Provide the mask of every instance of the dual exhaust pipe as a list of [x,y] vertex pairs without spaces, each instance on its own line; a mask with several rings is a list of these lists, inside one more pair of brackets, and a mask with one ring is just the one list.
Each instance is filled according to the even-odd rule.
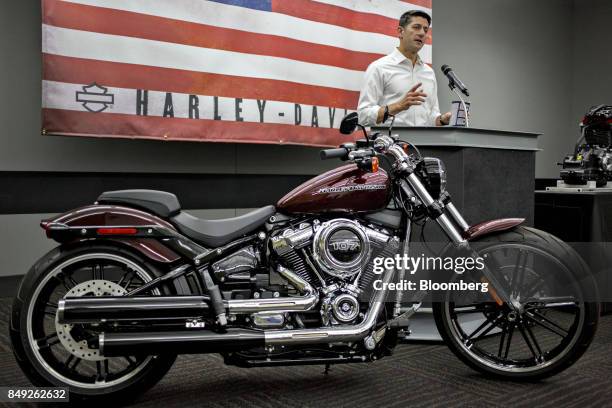
[[[229,329],[223,333],[218,333],[207,330],[187,331],[125,332],[109,332],[99,335],[98,344],[101,356],[114,356],[158,354],[164,352],[187,354],[224,352],[280,345],[300,345],[342,342],[354,342],[364,340],[372,332],[385,300],[386,291],[377,291],[373,297],[366,317],[356,325],[325,328],[284,330]],[[58,321],[63,324],[94,323],[129,321],[156,323],[170,320],[195,319],[212,315],[209,298],[202,296],[174,296],[172,297],[139,297],[69,298],[60,301],[58,307]],[[226,301],[226,308],[229,314],[243,314],[275,311],[282,312],[299,312],[313,309],[318,302],[318,296],[313,287],[291,271],[283,268],[281,273],[303,296],[292,298],[232,300]],[[383,282],[389,282],[394,274],[391,268],[383,276]]]
[[[91,324],[113,322],[125,322],[162,323],[172,320],[183,320],[196,319],[213,315],[210,298],[206,296],[178,296],[144,297],[108,296],[104,297],[87,297],[62,299],[58,303],[58,321],[62,324]],[[282,298],[232,300],[224,301],[224,306],[227,314],[248,314],[264,312],[301,312],[313,309],[318,301],[318,294],[311,285],[293,272],[281,266],[278,271],[302,296]]]

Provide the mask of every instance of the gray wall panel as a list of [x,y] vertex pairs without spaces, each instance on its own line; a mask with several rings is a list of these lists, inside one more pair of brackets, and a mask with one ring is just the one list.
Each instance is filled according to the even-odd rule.
[[576,0],[576,6],[574,11],[573,40],[574,57],[572,58],[573,76],[572,80],[573,88],[572,120],[571,124],[575,135],[574,139],[578,138],[578,123],[591,106],[602,104],[612,105],[612,53],[609,48],[612,43],[612,2],[608,0]]
[[571,0],[459,0],[434,0],[433,55],[434,64],[438,77],[441,109],[449,109],[449,101],[455,96],[449,93],[443,76],[438,67],[444,64],[449,64],[469,87],[471,92],[473,125],[477,127],[543,133],[539,138],[539,147],[544,150],[537,155],[536,177],[558,177],[558,170],[555,163],[559,161],[574,138],[570,126],[571,72],[572,4]]

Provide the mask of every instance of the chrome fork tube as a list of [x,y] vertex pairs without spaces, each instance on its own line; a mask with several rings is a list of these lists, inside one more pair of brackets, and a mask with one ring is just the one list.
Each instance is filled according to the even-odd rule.
[[[412,221],[409,219],[407,219],[406,227],[406,231],[403,244],[401,248],[402,252],[401,256],[409,256],[410,244],[410,240],[412,225]],[[403,296],[403,291],[399,290],[396,293],[396,297],[394,309],[393,313],[393,317],[397,317],[401,312],[401,304]],[[397,281],[400,282],[404,280],[406,272],[405,268],[401,267],[398,272],[398,277]]]
[[463,232],[467,231],[469,228],[469,226],[452,202],[449,201],[446,205],[445,208],[448,212],[450,216],[456,223]]
[[[434,200],[416,174],[412,173],[407,178],[408,183],[424,205],[428,207],[434,204]],[[454,244],[465,244],[465,240],[452,222],[445,214],[441,214],[436,220],[436,221]]]

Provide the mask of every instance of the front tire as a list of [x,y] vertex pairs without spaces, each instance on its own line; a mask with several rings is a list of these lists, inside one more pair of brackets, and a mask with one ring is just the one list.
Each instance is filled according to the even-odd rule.
[[470,243],[480,255],[485,257],[487,264],[510,295],[514,307],[497,301],[489,294],[463,295],[459,298],[447,293],[444,301],[433,304],[433,311],[439,333],[452,352],[469,366],[478,371],[502,379],[534,381],[555,375],[571,366],[585,353],[595,334],[599,315],[599,306],[595,281],[584,261],[570,246],[548,233],[527,227],[518,227],[511,230],[489,236],[476,243]]
[[161,271],[138,255],[119,247],[96,244],[90,244],[73,247],[59,247],[51,251],[38,261],[24,277],[12,307],[10,326],[10,336],[15,357],[24,373],[35,386],[68,387],[71,400],[95,399],[100,400],[129,401],[144,392],[154,385],[167,373],[176,358],[173,354],[157,356],[105,358],[96,354],[96,350],[88,348],[86,337],[97,334],[93,327],[61,325],[56,321],[57,301],[66,295],[77,296],[120,295],[160,275]]

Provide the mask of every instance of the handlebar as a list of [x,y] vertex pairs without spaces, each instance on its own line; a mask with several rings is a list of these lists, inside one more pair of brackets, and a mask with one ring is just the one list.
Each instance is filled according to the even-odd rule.
[[398,142],[396,138],[384,135],[380,135],[374,140],[370,140],[368,144],[371,147],[365,148],[358,148],[354,143],[348,143],[338,148],[321,150],[320,156],[324,160],[339,158],[344,161],[354,161],[360,163],[364,163],[376,155],[383,155],[392,158],[393,166],[396,171],[403,173],[413,171],[418,162],[410,158]]
[[342,148],[338,148],[321,150],[320,155],[321,159],[324,160],[339,158],[343,159],[343,160],[347,158],[348,154],[348,149],[341,147]]

